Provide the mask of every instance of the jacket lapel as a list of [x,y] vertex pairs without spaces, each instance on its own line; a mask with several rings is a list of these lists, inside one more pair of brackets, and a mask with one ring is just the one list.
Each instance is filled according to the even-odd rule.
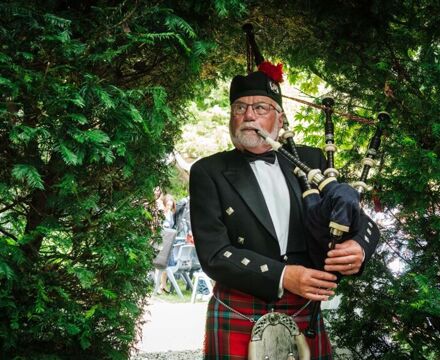
[[277,239],[275,229],[262,193],[255,176],[248,162],[238,150],[234,150],[235,154],[231,158],[228,169],[223,172],[223,174],[228,181],[236,190],[252,212],[267,230],[272,235],[274,239]]

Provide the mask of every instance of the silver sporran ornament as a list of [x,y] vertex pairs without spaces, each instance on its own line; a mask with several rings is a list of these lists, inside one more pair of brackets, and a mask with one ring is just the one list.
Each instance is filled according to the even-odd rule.
[[292,317],[282,313],[276,312],[270,312],[260,317],[253,327],[249,347],[248,360],[310,360],[310,350],[304,335],[301,332]]

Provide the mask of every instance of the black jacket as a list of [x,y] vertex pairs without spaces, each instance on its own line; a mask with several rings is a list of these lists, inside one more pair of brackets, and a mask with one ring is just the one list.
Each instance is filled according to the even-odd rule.
[[[223,152],[201,159],[192,166],[190,174],[191,223],[197,252],[203,270],[214,280],[224,285],[252,295],[268,302],[276,300],[282,271],[286,264],[300,264],[312,268],[312,263],[307,245],[310,234],[304,226],[301,190],[298,181],[292,171],[292,165],[281,156],[277,155],[282,170],[289,188],[291,205],[288,242],[286,256],[281,258],[279,245],[271,218],[256,178],[248,162],[242,153],[236,149],[231,151]],[[379,239],[379,231],[370,218],[362,214],[361,229],[353,238],[364,248],[367,260],[371,257]],[[303,146],[298,148],[300,159],[313,168],[325,168],[325,159],[320,149]]]

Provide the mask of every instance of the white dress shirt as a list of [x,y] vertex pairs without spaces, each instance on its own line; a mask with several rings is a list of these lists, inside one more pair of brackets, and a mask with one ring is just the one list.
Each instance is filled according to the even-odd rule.
[[[280,255],[286,254],[289,231],[290,207],[290,199],[289,192],[285,178],[280,166],[277,157],[274,164],[269,163],[261,160],[250,162],[250,165],[257,179],[259,185],[262,192],[272,220],[276,233],[280,248]],[[280,278],[278,294],[279,298],[283,297],[284,290],[283,286],[284,268]]]

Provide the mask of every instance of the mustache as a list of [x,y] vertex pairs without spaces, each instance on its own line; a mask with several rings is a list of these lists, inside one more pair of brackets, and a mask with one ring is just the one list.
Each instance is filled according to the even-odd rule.
[[237,129],[237,131],[250,130],[255,130],[257,132],[261,130],[262,130],[259,124],[246,123],[242,123]]

